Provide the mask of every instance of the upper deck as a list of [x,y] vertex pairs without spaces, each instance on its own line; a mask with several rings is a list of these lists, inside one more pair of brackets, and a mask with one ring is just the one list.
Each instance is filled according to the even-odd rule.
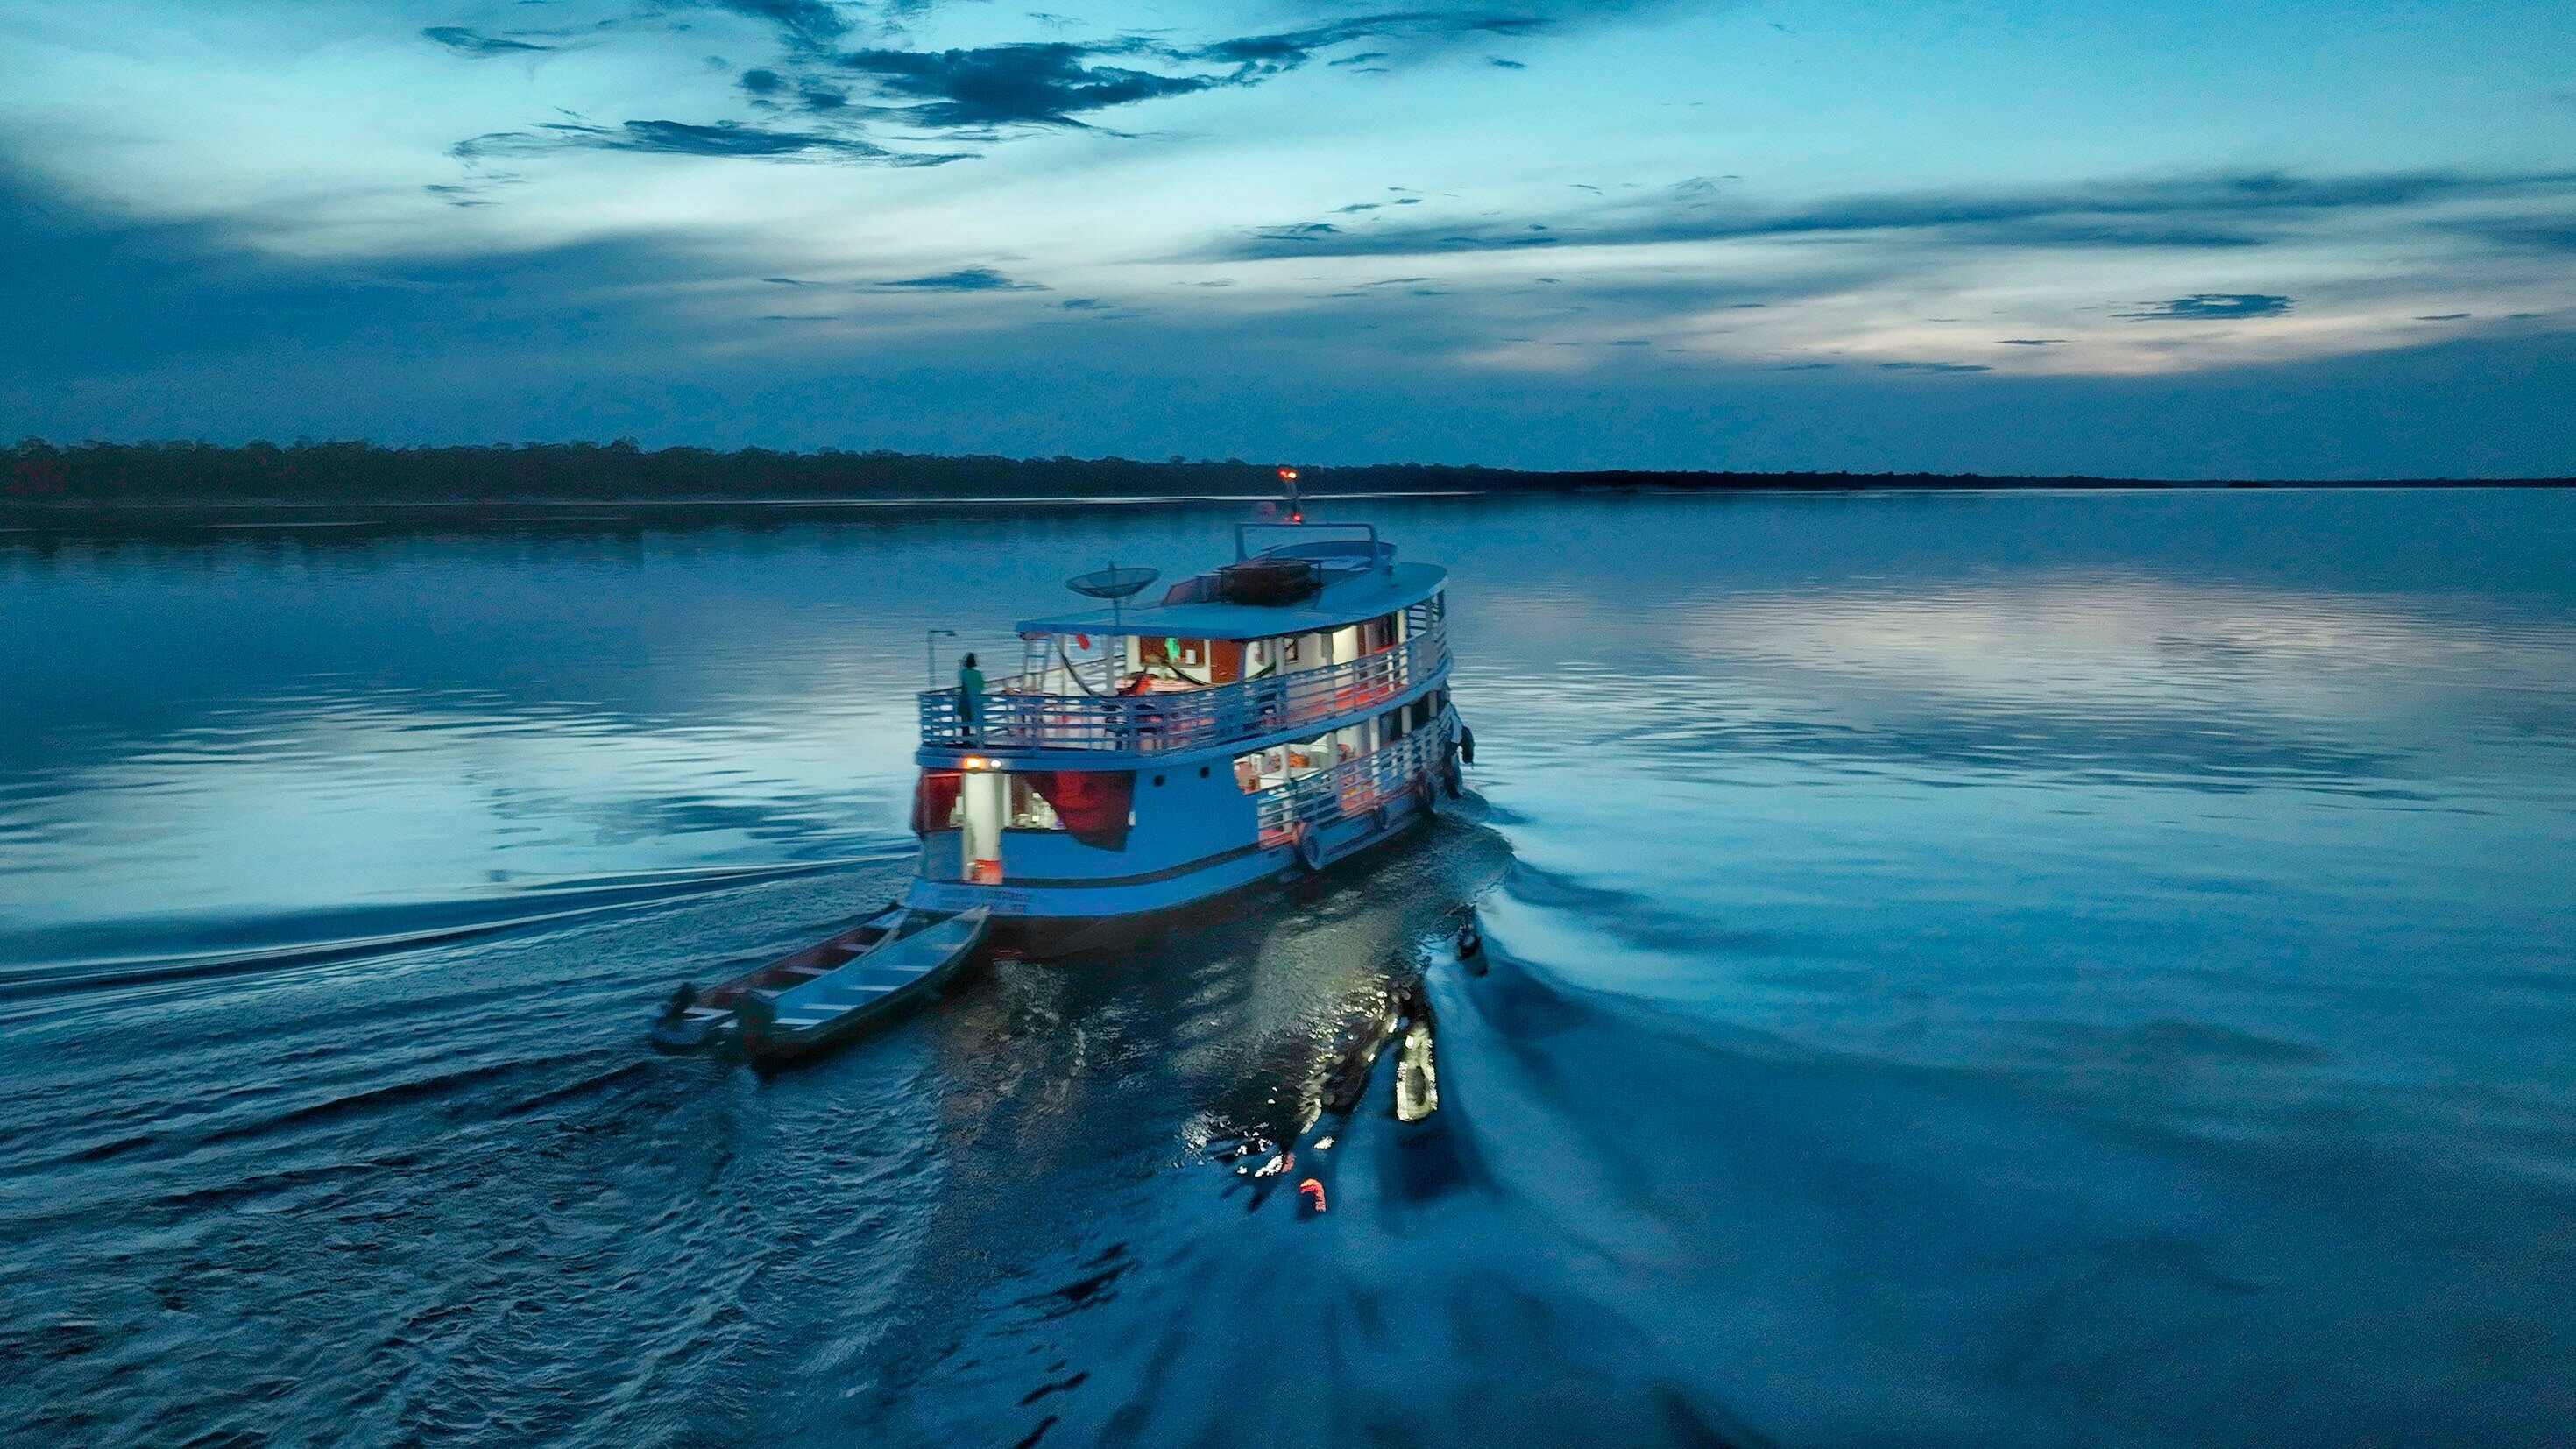
[[1252,553],[1244,536],[1265,523],[1239,527],[1236,564],[1173,583],[1155,603],[1093,609],[1019,622],[1025,653],[1019,673],[988,681],[972,720],[957,689],[928,690],[919,695],[923,760],[946,754],[1069,750],[1145,755],[1328,728],[1346,718],[1403,701],[1446,676],[1444,569],[1395,561],[1395,550],[1363,524],[1364,539],[1330,537],[1325,524],[1296,527],[1296,541]]
[[919,697],[923,749],[984,754],[1039,750],[1080,750],[1150,754],[1320,731],[1342,721],[1390,706],[1445,678],[1450,660],[1443,631],[1435,628],[1388,648],[1337,665],[1206,688],[1133,697],[1038,692],[1023,675],[992,682],[974,727],[967,726],[956,689],[925,691]]
[[1193,597],[1187,592],[1202,579],[1185,579],[1174,585],[1161,602],[1114,610],[1103,608],[1022,621],[1016,626],[1021,634],[1119,634],[1233,640],[1249,640],[1336,629],[1401,610],[1439,593],[1447,580],[1445,570],[1433,565],[1391,562],[1369,570],[1326,574],[1312,597],[1289,605],[1259,605]]

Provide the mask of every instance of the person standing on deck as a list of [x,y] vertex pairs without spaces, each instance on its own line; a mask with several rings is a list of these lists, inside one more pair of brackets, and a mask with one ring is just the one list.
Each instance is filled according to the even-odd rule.
[[964,655],[960,663],[958,691],[960,699],[960,717],[966,743],[978,743],[985,679],[977,664],[977,656],[971,652]]

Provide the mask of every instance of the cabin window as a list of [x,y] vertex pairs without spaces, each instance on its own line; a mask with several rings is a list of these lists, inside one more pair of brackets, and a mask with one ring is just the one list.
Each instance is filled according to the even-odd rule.
[[912,829],[918,834],[962,828],[962,773],[955,770],[924,770],[918,782],[912,817]]
[[1008,828],[1017,829],[1055,830],[1063,828],[1060,820],[1050,803],[1035,787],[1028,773],[1013,773],[1010,777]]
[[1140,663],[1149,666],[1158,664],[1202,669],[1208,662],[1208,640],[1173,637],[1147,637],[1139,641],[1138,653]]
[[1114,850],[1123,849],[1133,819],[1132,798],[1135,780],[1134,771],[1063,770],[1059,771],[1019,771],[1009,774],[1009,828],[1032,830],[1062,830],[1082,843]]
[[1143,689],[1200,687],[1236,683],[1246,676],[1246,650],[1242,640],[1167,637],[1143,637],[1134,642],[1130,693]]
[[1302,778],[1331,768],[1340,762],[1339,745],[1334,735],[1328,734],[1310,740],[1297,742],[1286,747],[1285,773],[1291,778]]
[[[1239,788],[1247,794],[1286,784],[1291,777],[1290,758],[1295,747],[1275,746],[1269,749],[1240,756],[1234,761],[1235,777]],[[1301,768],[1300,773],[1312,773]]]

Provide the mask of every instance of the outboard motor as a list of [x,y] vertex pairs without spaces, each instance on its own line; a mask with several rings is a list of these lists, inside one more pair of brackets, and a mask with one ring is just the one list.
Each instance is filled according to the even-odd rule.
[[1455,937],[1455,950],[1460,963],[1474,974],[1483,975],[1488,966],[1484,959],[1482,938],[1473,911],[1460,926]]

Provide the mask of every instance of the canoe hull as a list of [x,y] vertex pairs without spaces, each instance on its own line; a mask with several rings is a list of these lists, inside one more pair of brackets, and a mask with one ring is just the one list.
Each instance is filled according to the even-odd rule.
[[740,1030],[744,1054],[757,1063],[776,1064],[803,1060],[837,1047],[878,1025],[886,1024],[937,998],[974,953],[970,949],[916,982],[873,1003],[853,1009],[819,1025],[799,1030],[746,1021]]
[[876,945],[903,919],[904,907],[893,904],[835,935],[727,979],[701,993],[681,1015],[661,1015],[647,1037],[656,1051],[678,1054],[727,1046],[736,1042],[739,1004],[753,992],[786,988],[841,967]]
[[[856,977],[880,968],[880,960],[920,946],[926,938],[941,938],[941,955],[934,964],[859,1004],[829,1007],[761,991],[746,995],[737,1011],[741,1048],[755,1063],[776,1064],[807,1058],[840,1045],[935,998],[980,954],[990,922],[982,912],[969,912],[964,919],[934,924],[914,936],[891,939],[851,960],[845,967],[802,988],[807,994],[838,988],[835,977]],[[826,1009],[829,1014],[804,1026],[791,1024],[782,1011],[800,1015]]]

